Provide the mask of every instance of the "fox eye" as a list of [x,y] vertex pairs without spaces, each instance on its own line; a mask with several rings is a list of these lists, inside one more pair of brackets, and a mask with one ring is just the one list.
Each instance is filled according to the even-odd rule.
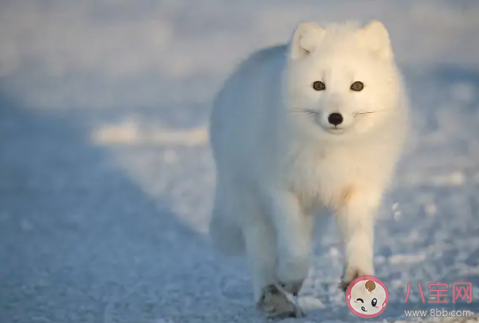
[[315,81],[312,85],[313,89],[317,91],[322,91],[326,89],[326,88],[325,84],[321,81]]
[[363,90],[364,86],[365,85],[361,82],[359,81],[355,81],[357,82],[352,83],[350,89],[354,91],[358,91],[358,92]]
[[362,301],[360,302],[364,303],[364,300],[361,298],[357,298],[357,301]]
[[371,302],[371,304],[373,307],[377,305],[377,299],[375,298],[373,298]]

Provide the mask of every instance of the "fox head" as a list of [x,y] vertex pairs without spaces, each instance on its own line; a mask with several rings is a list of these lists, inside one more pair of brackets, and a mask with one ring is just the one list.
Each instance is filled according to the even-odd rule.
[[397,110],[401,108],[401,103],[404,96],[400,74],[396,66],[388,32],[384,25],[378,21],[373,21],[364,27],[348,24],[323,28],[312,22],[302,22],[295,30],[288,47],[286,68],[283,75],[283,92],[289,117],[303,130],[314,136],[336,140],[343,140],[349,137],[370,133],[390,123],[394,118],[398,118]]

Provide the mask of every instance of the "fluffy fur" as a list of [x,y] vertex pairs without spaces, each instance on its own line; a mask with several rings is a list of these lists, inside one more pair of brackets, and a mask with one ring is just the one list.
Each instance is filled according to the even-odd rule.
[[[363,27],[350,24],[335,25],[324,28],[312,22],[300,23],[288,44],[259,50],[246,59],[227,80],[215,99],[210,121],[210,140],[217,171],[216,193],[209,232],[219,249],[230,255],[246,255],[250,264],[255,302],[264,310],[275,315],[298,314],[278,288],[297,295],[308,272],[314,219],[333,213],[345,244],[346,262],[342,282],[344,288],[358,276],[374,275],[373,260],[373,236],[374,218],[384,193],[393,177],[407,132],[407,98],[400,73],[395,63],[388,33],[383,24],[376,20]],[[331,113],[341,113],[343,122],[336,127],[327,120]],[[357,81],[363,82],[364,88],[360,91],[353,91],[350,86]],[[323,81],[326,89],[318,91],[313,88],[314,81]]]

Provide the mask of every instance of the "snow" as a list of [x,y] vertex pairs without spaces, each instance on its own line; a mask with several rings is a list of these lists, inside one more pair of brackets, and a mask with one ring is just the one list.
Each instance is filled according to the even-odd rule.
[[[285,41],[298,21],[312,19],[320,21],[379,18],[389,27],[398,61],[403,69],[412,97],[414,130],[409,151],[401,165],[395,186],[387,196],[377,227],[376,250],[376,276],[384,281],[391,295],[387,310],[375,322],[407,322],[404,310],[432,308],[463,309],[479,312],[479,31],[479,2],[470,0],[402,1],[289,1],[283,0],[222,2],[217,0],[170,1],[83,0],[66,2],[58,0],[1,1],[0,7],[0,322],[196,323],[264,322],[263,316],[253,310],[247,267],[242,259],[222,257],[214,252],[206,235],[214,176],[206,129],[210,101],[216,89],[238,61],[255,48]],[[306,309],[307,317],[296,322],[358,322],[362,320],[350,313],[337,286],[345,259],[334,227],[316,246],[311,271],[299,301]],[[446,283],[467,282],[473,283],[473,303],[423,304],[416,286],[437,282]],[[404,304],[408,282],[412,284],[410,300]]]
[[197,146],[203,146],[207,145],[208,138],[207,127],[198,127],[190,129],[183,129],[179,130],[171,129],[162,129],[157,127],[146,132],[142,127],[141,123],[131,120],[127,121],[116,125],[105,125],[96,131],[93,136],[94,140],[101,144],[109,145],[110,144],[144,144],[148,143],[153,144],[178,146],[176,145]]

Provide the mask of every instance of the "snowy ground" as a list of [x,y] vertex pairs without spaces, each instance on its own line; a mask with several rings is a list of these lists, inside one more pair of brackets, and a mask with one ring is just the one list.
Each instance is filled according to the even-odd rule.
[[[261,1],[223,2],[216,0],[178,1],[110,1],[10,0],[0,2],[0,323],[80,322],[171,323],[197,322],[220,323],[265,321],[252,308],[248,273],[242,259],[225,259],[214,253],[206,236],[214,175],[205,129],[212,94],[236,62],[257,47],[287,40],[296,22],[307,19],[324,20],[380,18],[389,26],[399,62],[404,69],[413,98],[415,132],[410,152],[402,164],[396,185],[388,196],[377,230],[377,276],[386,283],[391,297],[387,310],[373,322],[406,320],[403,310],[435,307],[453,309],[455,304],[421,304],[416,284],[470,282],[475,286],[472,304],[457,303],[455,308],[479,312],[479,23],[479,2],[471,0],[438,1]],[[297,322],[360,322],[346,307],[343,294],[336,288],[344,261],[337,236],[332,231],[316,249],[314,265],[300,299],[307,307],[307,318]],[[412,284],[411,300],[403,304],[408,282]]]

